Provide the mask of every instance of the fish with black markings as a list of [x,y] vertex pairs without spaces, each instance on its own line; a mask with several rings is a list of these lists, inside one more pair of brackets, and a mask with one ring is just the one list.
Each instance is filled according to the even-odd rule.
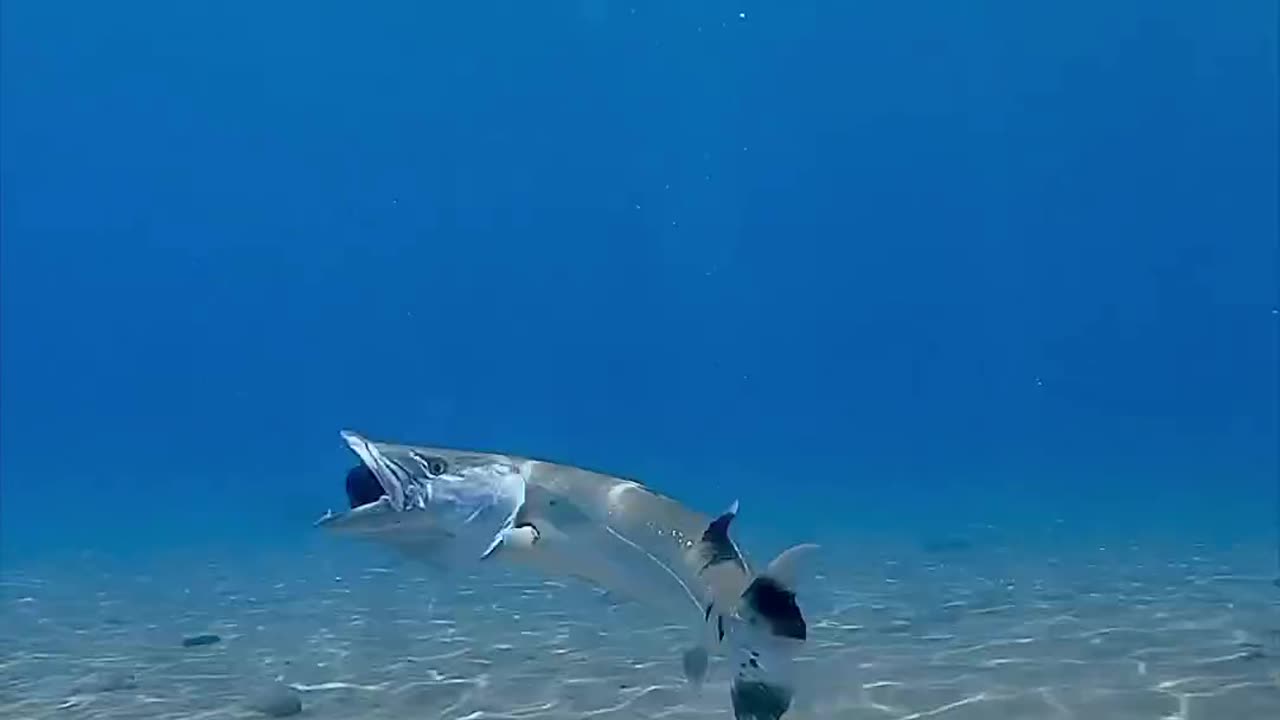
[[736,502],[718,517],[705,516],[637,482],[558,463],[505,454],[372,442],[351,431],[341,436],[362,462],[348,477],[349,511],[326,514],[316,525],[331,531],[375,541],[423,563],[441,567],[473,567],[479,563],[497,563],[533,569],[549,577],[575,577],[613,594],[690,618],[691,641],[681,660],[688,681],[699,685],[707,675],[711,653],[722,652],[732,663],[731,701],[738,720],[778,720],[791,708],[798,683],[793,671],[794,659],[807,640],[807,627],[795,594],[802,559],[817,547],[801,544],[782,553],[761,572],[755,572],[728,532],[739,510]]

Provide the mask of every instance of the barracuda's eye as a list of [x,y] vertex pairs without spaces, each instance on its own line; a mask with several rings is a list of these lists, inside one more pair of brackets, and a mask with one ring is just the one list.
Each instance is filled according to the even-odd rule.
[[448,464],[444,459],[437,456],[426,456],[415,451],[411,451],[410,455],[422,470],[430,477],[437,477],[446,473],[449,468]]

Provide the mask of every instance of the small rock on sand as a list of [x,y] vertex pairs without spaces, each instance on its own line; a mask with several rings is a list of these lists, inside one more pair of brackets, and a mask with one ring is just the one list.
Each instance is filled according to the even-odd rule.
[[288,717],[302,713],[302,704],[299,694],[291,688],[285,685],[277,683],[262,690],[252,696],[248,703],[249,708],[264,715],[277,718]]
[[187,637],[182,640],[182,646],[187,648],[205,646],[219,643],[221,640],[220,636],[213,634],[201,634]]

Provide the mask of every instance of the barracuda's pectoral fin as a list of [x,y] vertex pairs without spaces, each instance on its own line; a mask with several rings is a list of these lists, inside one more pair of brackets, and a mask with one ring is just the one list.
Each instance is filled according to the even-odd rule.
[[527,477],[517,493],[518,500],[503,524],[481,555],[481,560],[487,560],[496,553],[504,550],[528,551],[540,538],[540,531],[528,518],[527,487]]
[[488,547],[481,556],[482,560],[488,559],[496,553],[503,550],[528,551],[540,538],[540,533],[536,526],[528,524],[517,526],[505,527],[496,534]]

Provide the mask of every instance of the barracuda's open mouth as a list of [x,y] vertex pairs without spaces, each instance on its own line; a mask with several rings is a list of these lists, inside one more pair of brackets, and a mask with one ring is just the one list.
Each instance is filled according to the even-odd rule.
[[373,515],[408,509],[406,499],[416,494],[413,490],[406,492],[406,487],[418,488],[407,470],[394,461],[387,458],[372,444],[357,434],[349,431],[342,431],[342,437],[361,460],[359,464],[347,472],[345,487],[348,500],[348,509],[341,512],[328,512],[317,522],[317,526],[335,526],[340,527]]
[[375,475],[367,466],[361,464],[348,471],[345,482],[345,488],[348,500],[348,507],[353,510],[359,507],[373,503],[386,496],[385,490]]
[[361,477],[356,479],[361,486],[357,488],[361,491],[359,499],[364,499],[377,490],[367,482],[370,474],[381,489],[381,494],[388,498],[392,507],[399,510],[406,509],[413,503],[412,495],[417,486],[409,470],[381,454],[374,445],[352,431],[342,431],[341,436],[360,459],[368,473],[360,473]]

